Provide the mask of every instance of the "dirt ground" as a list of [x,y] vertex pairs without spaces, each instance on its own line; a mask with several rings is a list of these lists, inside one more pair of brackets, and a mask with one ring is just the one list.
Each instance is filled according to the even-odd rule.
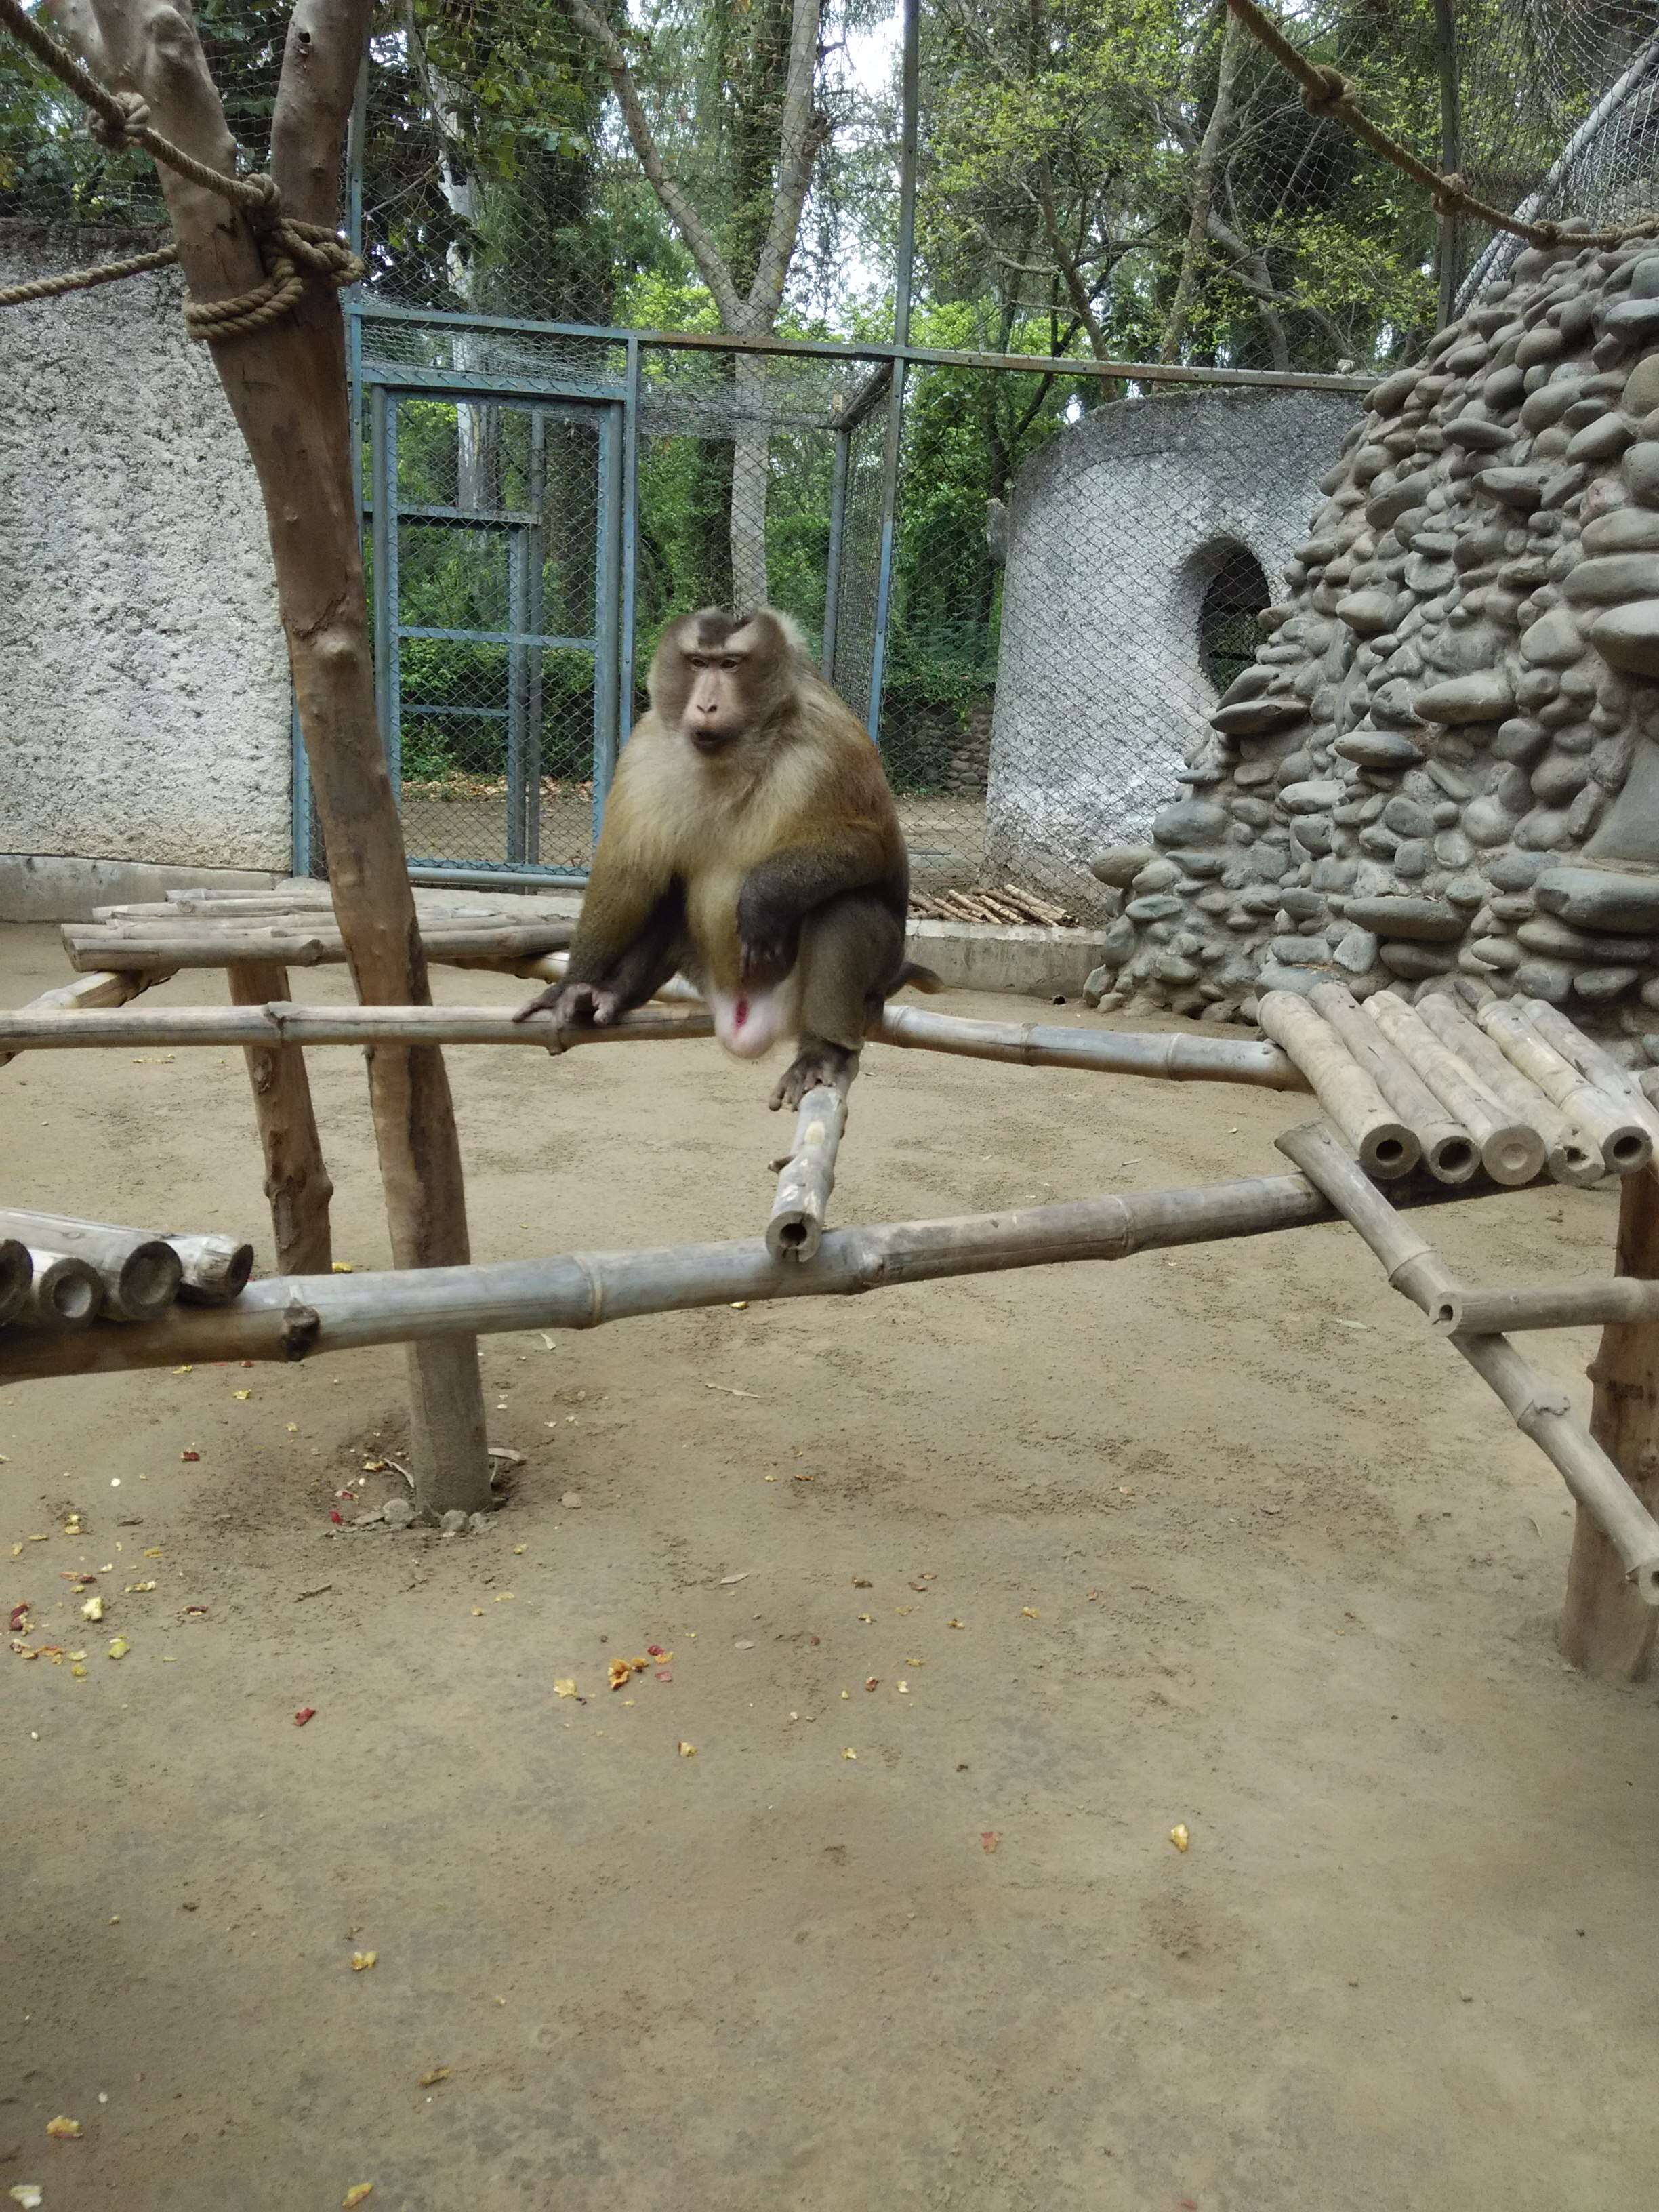
[[[1332,1228],[1166,1255],[486,1342],[492,1438],[526,1455],[514,1499],[482,1538],[342,1532],[331,1522],[402,1487],[362,1463],[401,1440],[398,1354],[21,1387],[0,1403],[3,1594],[86,1667],[2,1654],[0,2195],[37,2182],[47,2212],[323,2212],[370,2182],[369,2212],[837,2212],[952,2207],[972,2212],[1600,2212],[1649,2201],[1659,2149],[1656,1688],[1607,1690],[1566,1671],[1551,1641],[1571,1527],[1559,1481],[1345,1231]],[[769,1077],[701,1043],[544,1057],[522,1049],[452,1053],[481,1259],[757,1231],[782,1127],[763,1110]],[[1293,1101],[871,1048],[844,1152],[838,1218],[890,1218],[1272,1170]],[[3,1074],[8,1188],[19,1202],[268,1236],[239,1055],[38,1054]],[[1476,1278],[1605,1267],[1614,1201],[1555,1189],[1435,1215],[1448,1256]],[[340,1049],[312,1057],[343,1260],[386,1260],[359,1058]],[[0,930],[0,1003],[16,1004],[66,973],[51,931]],[[1588,1335],[1532,1340],[1583,1402]],[[449,972],[446,999],[512,998],[519,987]],[[70,1571],[96,1571],[106,1617],[84,1625]],[[1031,1002],[960,997],[949,1008],[1031,1017]],[[649,1653],[652,1664],[610,1692],[607,1662]]]

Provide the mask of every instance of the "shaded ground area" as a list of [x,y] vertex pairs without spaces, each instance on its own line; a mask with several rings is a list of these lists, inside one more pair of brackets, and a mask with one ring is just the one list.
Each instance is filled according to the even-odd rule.
[[[5,1972],[0,2029],[0,2192],[39,2181],[47,2212],[320,2212],[371,2180],[370,2212],[853,2212],[861,2207],[1127,2212],[1595,2212],[1644,2200],[1656,2154],[1656,1691],[1606,1691],[1564,1671],[1551,1639],[1571,1526],[1557,1478],[1340,1230],[1178,1254],[486,1345],[494,1438],[526,1455],[515,1498],[482,1539],[335,1533],[329,1520],[400,1486],[362,1463],[401,1441],[398,1354],[30,1387],[0,1401],[0,1571],[45,1638],[87,1653],[86,1674],[0,1651]],[[782,1127],[761,1106],[770,1077],[699,1043],[543,1057],[524,1049],[453,1053],[480,1258],[757,1231]],[[890,1218],[1263,1170],[1297,1101],[870,1050],[845,1151],[839,1218]],[[268,1235],[238,1055],[38,1054],[3,1073],[8,1188],[19,1202]],[[1435,1233],[1472,1275],[1555,1273],[1607,1264],[1613,1198],[1556,1190],[1436,1213]],[[345,1261],[385,1259],[359,1059],[312,1056]],[[0,1004],[64,977],[52,932],[0,931]],[[1582,1403],[1588,1337],[1534,1340]],[[511,998],[519,987],[446,973],[447,999]],[[106,1620],[81,1622],[76,1571],[98,1572]],[[951,1011],[1031,1016],[1031,1002],[960,998]],[[306,997],[338,994],[338,972],[295,980]],[[611,1693],[611,1659],[652,1660]]]

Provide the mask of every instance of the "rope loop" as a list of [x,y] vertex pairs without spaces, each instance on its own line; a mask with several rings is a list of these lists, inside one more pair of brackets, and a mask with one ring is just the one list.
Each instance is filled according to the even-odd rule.
[[239,198],[248,222],[258,237],[276,232],[282,222],[283,208],[281,191],[273,177],[265,172],[258,173],[238,180],[243,188]]
[[100,107],[90,111],[88,119],[88,131],[94,140],[112,154],[143,150],[149,125],[150,112],[148,102],[136,92],[116,92],[111,96],[116,112],[113,115]]

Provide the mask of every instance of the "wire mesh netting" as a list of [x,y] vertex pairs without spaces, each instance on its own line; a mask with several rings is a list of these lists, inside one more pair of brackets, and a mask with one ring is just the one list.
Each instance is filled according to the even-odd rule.
[[[1468,222],[1441,222],[1419,191],[1325,118],[1211,0],[1046,0],[1039,38],[1026,0],[927,0],[921,10],[913,349],[1042,359],[1040,373],[872,354],[891,334],[898,225],[900,14],[889,0],[832,0],[819,11],[807,107],[791,110],[790,43],[805,0],[711,9],[702,0],[386,0],[376,10],[342,201],[370,271],[355,300],[367,550],[386,739],[401,775],[410,854],[428,866],[579,872],[662,625],[696,605],[769,600],[785,610],[879,744],[905,820],[923,910],[950,912],[1017,884],[1051,912],[1091,912],[1090,847],[1136,830],[1243,657],[1345,426],[1341,402],[1214,396],[1175,414],[1150,379],[1103,376],[1101,362],[1163,362],[1172,372],[1366,374],[1419,352],[1449,295],[1500,270],[1515,249]],[[1659,0],[1305,0],[1284,19],[1299,46],[1350,76],[1368,112],[1426,161],[1460,168],[1484,198],[1529,214],[1627,220],[1659,199]],[[163,218],[154,171],[89,139],[75,104],[9,43],[0,41],[0,216],[143,228]],[[265,161],[289,9],[275,0],[199,0],[195,15],[245,162]],[[722,329],[848,347],[838,356],[659,343],[653,331],[716,338]],[[1227,457],[1249,450],[1273,499],[1228,489]],[[773,295],[765,272],[780,234],[787,245]]]

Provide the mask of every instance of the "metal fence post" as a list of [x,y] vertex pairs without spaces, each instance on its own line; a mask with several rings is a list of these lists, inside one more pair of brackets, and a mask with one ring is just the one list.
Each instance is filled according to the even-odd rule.
[[880,719],[885,675],[907,370],[914,262],[919,99],[919,0],[904,0],[899,239],[896,270],[894,338],[896,352],[889,399],[884,458],[879,562],[867,722],[872,741],[879,745]]

